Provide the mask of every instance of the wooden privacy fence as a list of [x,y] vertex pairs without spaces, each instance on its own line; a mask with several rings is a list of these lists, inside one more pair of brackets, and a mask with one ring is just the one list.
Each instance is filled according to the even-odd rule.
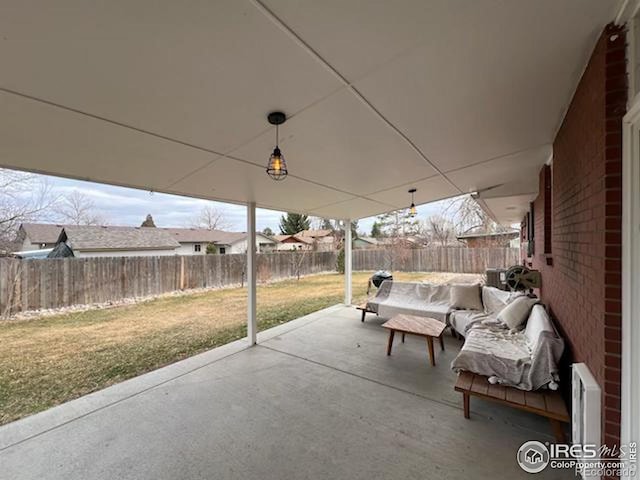
[[367,271],[383,269],[391,271],[424,271],[466,273],[484,273],[487,268],[504,268],[521,263],[519,256],[519,248],[467,248],[445,247],[430,247],[432,248],[412,249],[393,248],[369,250],[357,250],[353,252],[353,269]]
[[[221,255],[136,257],[112,257],[23,260],[11,258],[0,258],[0,318],[24,311],[113,302],[129,298],[136,298],[189,289],[223,287],[243,284],[245,280],[246,255],[242,254]],[[357,250],[353,252],[353,270],[370,271],[380,269],[395,271],[438,271],[460,273],[483,273],[486,268],[505,267],[518,263],[518,249],[500,248],[443,248],[405,249],[392,248],[381,250]],[[257,281],[262,282],[283,279],[336,270],[337,252],[282,252],[257,255]]]
[[[246,254],[229,254],[224,255],[78,258],[23,260],[11,258],[0,258],[0,316],[5,317],[18,312],[118,301],[127,298],[137,298],[188,289],[220,287],[244,284],[245,278]],[[264,282],[336,270],[336,252],[288,252],[259,254],[257,261],[257,281]]]

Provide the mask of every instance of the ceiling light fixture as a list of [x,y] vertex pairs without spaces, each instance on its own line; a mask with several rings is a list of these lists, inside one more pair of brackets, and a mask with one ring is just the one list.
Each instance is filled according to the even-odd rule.
[[414,195],[417,190],[414,187],[407,192],[411,194],[411,197],[412,201],[409,209],[409,213],[411,217],[415,217],[417,215],[417,211],[414,200]]
[[286,121],[286,116],[283,112],[278,111],[267,114],[269,123],[276,126],[276,138],[275,147],[269,159],[266,171],[269,176],[274,180],[279,181],[285,179],[288,174],[288,172],[285,160],[278,145],[279,139],[279,132],[278,127]]

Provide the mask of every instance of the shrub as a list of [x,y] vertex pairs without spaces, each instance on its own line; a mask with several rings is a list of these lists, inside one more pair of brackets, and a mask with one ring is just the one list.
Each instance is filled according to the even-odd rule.
[[336,261],[336,269],[339,273],[344,274],[345,272],[345,252],[344,247],[339,250]]

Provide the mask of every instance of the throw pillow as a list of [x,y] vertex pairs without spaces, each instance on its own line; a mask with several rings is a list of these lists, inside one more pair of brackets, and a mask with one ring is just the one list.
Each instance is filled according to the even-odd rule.
[[479,284],[472,285],[451,285],[450,290],[450,307],[454,309],[477,310],[483,311],[483,307],[480,294],[481,294],[481,289]]
[[538,298],[531,298],[526,296],[522,296],[515,299],[500,311],[497,317],[498,320],[507,326],[510,330],[517,330],[526,322],[533,306],[538,302]]

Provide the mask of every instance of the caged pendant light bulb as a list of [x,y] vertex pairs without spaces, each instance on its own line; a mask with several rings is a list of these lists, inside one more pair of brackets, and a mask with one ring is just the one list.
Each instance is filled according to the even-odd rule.
[[270,155],[266,171],[270,178],[277,181],[287,178],[288,172],[284,156],[278,146],[279,138],[279,132],[278,128],[286,119],[286,115],[281,112],[273,112],[268,115],[269,123],[276,126],[276,138],[275,147],[271,155]]
[[411,194],[411,199],[412,201],[409,209],[409,213],[411,217],[415,217],[417,215],[417,211],[414,200],[414,195],[417,190],[414,187],[407,192]]

